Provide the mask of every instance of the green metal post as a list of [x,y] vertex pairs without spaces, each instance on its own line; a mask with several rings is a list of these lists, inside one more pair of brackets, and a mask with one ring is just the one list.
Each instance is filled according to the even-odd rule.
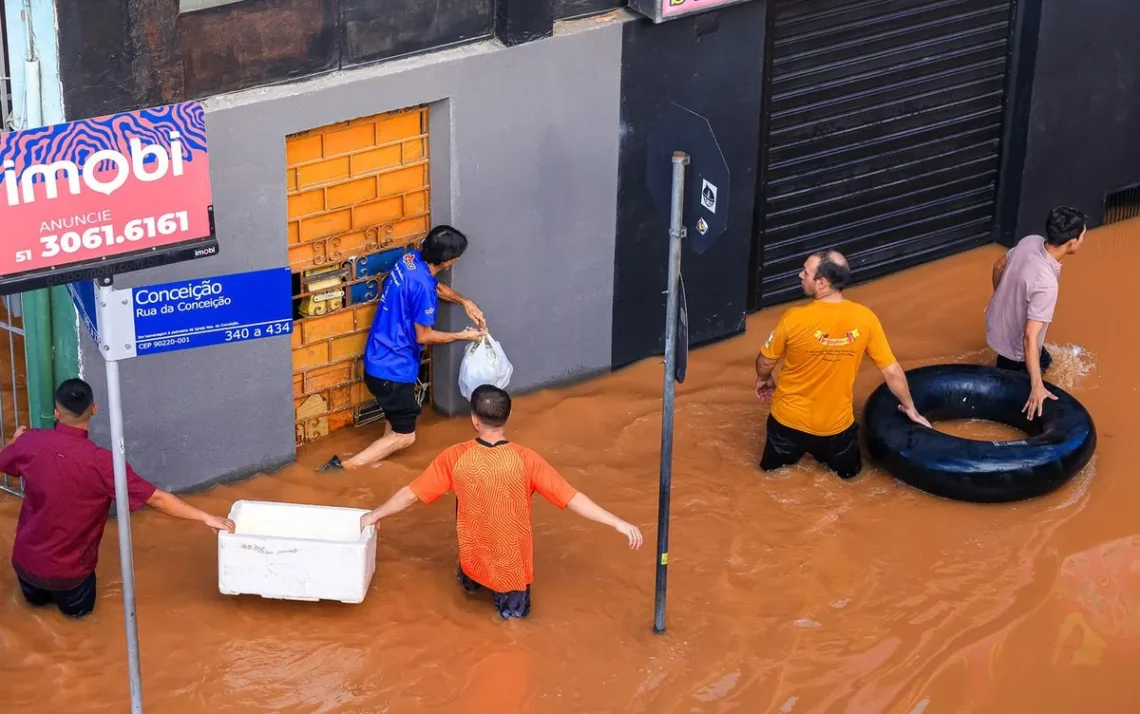
[[51,331],[53,355],[53,384],[57,385],[66,379],[78,377],[78,345],[77,314],[69,293],[66,287],[57,286],[50,288]]
[[31,426],[35,428],[50,428],[54,420],[51,314],[50,297],[47,288],[24,293],[22,297],[22,307],[25,332],[25,349]]

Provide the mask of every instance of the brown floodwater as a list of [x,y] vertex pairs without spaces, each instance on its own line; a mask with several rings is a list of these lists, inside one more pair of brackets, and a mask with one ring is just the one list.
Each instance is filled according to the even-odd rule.
[[[538,501],[535,508],[536,579],[531,619],[501,623],[488,602],[463,596],[454,579],[456,549],[452,501],[415,507],[381,524],[376,575],[364,604],[282,602],[218,594],[215,537],[199,526],[144,512],[132,519],[146,710],[167,714],[448,712],[849,714],[1131,714],[1140,710],[1135,670],[1140,657],[1140,486],[1134,407],[1140,394],[1140,326],[1129,314],[1135,288],[1118,267],[1140,258],[1140,223],[1095,231],[1080,254],[1065,262],[1060,303],[1048,337],[1058,356],[1050,377],[1080,398],[1096,418],[1100,442],[1093,464],[1061,491],[1031,502],[989,507],[941,500],[901,485],[873,466],[846,483],[810,461],[767,475],[757,471],[767,407],[753,396],[753,357],[781,310],[768,310],[749,318],[747,335],[694,352],[678,401],[667,634],[652,634],[661,364],[653,359],[589,383],[517,399],[511,437],[543,453],[575,486],[645,530],[647,547],[631,553],[618,534]],[[112,524],[102,544],[99,608],[81,623],[23,605],[6,561],[0,576],[0,711],[8,712],[126,712],[128,695],[116,534]],[[850,290],[850,297],[876,309],[903,366],[991,360],[982,334],[992,262],[1001,250],[991,246]],[[194,504],[222,514],[239,498],[372,507],[407,482],[443,447],[471,436],[468,421],[431,419],[413,449],[370,471],[349,475],[317,475],[311,469],[331,452],[358,450],[380,430],[375,426],[340,434],[305,449],[297,466],[190,497]],[[19,502],[0,494],[0,552],[9,553]],[[857,380],[857,408],[881,379],[868,365]]]
[[984,441],[1013,441],[1026,438],[1027,434],[1019,429],[999,423],[985,420],[973,419],[957,419],[934,422],[932,426],[937,430],[948,434],[968,439]]

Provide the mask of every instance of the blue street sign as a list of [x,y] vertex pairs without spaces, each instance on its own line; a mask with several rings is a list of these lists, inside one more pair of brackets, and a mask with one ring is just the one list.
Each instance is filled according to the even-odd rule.
[[286,267],[111,291],[107,304],[98,303],[94,282],[72,284],[70,291],[78,312],[108,361],[290,334],[293,325],[291,271]]
[[132,290],[136,351],[138,356],[290,334],[292,327],[292,305],[291,274],[288,267],[137,288]]

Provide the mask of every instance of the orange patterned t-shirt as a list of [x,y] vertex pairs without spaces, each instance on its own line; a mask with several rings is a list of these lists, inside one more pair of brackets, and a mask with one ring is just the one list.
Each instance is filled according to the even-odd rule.
[[577,493],[541,456],[526,448],[506,441],[491,445],[477,439],[453,446],[441,453],[424,472],[410,484],[410,489],[423,503],[431,503],[449,491],[454,491],[457,498],[457,528],[460,566],[469,577],[493,591],[504,592],[525,590],[533,581],[533,543],[531,521],[531,495],[537,492],[557,507],[564,508]]

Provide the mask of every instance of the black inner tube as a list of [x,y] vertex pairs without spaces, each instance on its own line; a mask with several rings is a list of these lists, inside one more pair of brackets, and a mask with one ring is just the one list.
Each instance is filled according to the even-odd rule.
[[898,402],[884,384],[877,388],[866,404],[865,422],[870,456],[883,464],[892,475],[909,484],[934,495],[971,502],[1006,502],[1038,497],[1061,486],[1086,465],[1095,450],[1096,434],[1092,417],[1076,399],[1055,385],[1045,385],[1058,399],[1046,401],[1043,415],[1031,421],[1020,411],[1030,394],[1030,381],[1026,374],[979,365],[937,365],[908,371],[908,383],[917,408],[928,420],[983,419],[1008,425],[1026,432],[1026,438],[1009,441],[985,441],[968,439],[917,426],[898,411]]

